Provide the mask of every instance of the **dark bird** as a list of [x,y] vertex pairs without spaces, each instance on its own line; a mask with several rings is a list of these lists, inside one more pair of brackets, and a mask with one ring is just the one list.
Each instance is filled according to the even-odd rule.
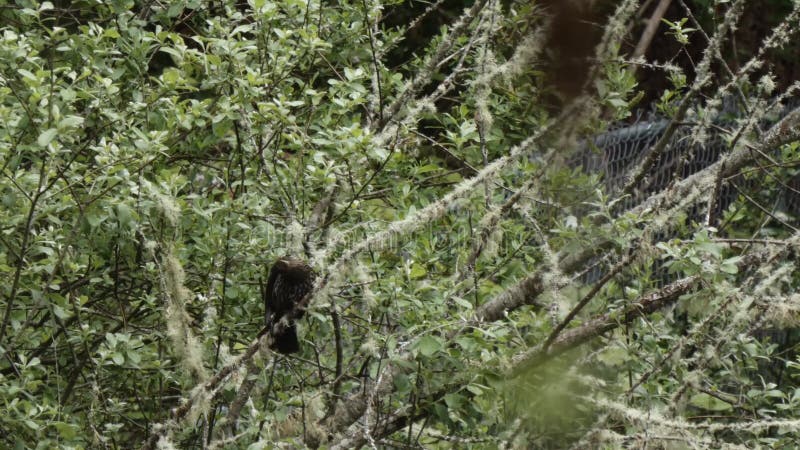
[[[278,259],[271,268],[267,284],[263,294],[265,313],[265,324],[268,330],[272,329],[273,325],[294,309],[312,289],[316,275],[311,267],[302,260],[287,256]],[[288,326],[284,331],[273,336],[272,350],[285,354],[295,353],[299,351],[299,346],[294,319],[290,319]],[[297,319],[303,316],[305,310],[301,310]]]

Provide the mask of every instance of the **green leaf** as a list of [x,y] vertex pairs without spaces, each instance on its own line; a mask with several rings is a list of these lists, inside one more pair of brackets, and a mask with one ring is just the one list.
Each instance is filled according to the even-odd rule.
[[58,432],[61,438],[69,440],[74,439],[77,435],[77,431],[74,425],[66,423],[60,422],[56,422],[54,425]]
[[733,410],[732,405],[706,393],[699,393],[691,397],[690,402],[691,405],[704,410],[719,412]]
[[455,304],[456,304],[463,308],[468,310],[472,310],[474,307],[473,303],[461,297],[457,296],[451,296],[451,298]]
[[26,78],[33,81],[38,81],[38,78],[31,72],[27,70],[23,69],[18,69],[17,72],[25,78]]
[[95,228],[103,222],[108,216],[104,215],[100,215],[95,212],[87,213],[85,217],[87,221],[91,228]]
[[609,104],[617,108],[623,108],[627,107],[628,103],[624,100],[619,98],[609,98],[608,101]]
[[59,122],[58,128],[60,129],[69,128],[73,128],[78,127],[83,124],[85,118],[78,116],[67,116]]
[[426,357],[429,357],[441,350],[443,347],[443,343],[441,339],[437,337],[429,335],[427,335],[420,338],[416,345],[416,349],[420,352],[419,353]]
[[178,17],[176,16],[180,15],[184,8],[184,3],[182,2],[175,2],[173,3],[172,3],[167,12],[167,16],[171,18]]
[[416,173],[418,174],[422,174],[434,171],[440,170],[440,166],[433,164],[426,164],[428,165],[421,166],[416,169]]
[[180,63],[181,60],[182,62],[183,57],[183,53],[176,49],[171,47],[164,46],[159,49],[159,50],[172,56],[176,62]]
[[54,128],[50,128],[39,135],[37,142],[40,146],[45,147],[57,136],[58,130]]
[[741,262],[742,258],[741,256],[736,256],[734,257],[728,258],[724,260],[721,266],[721,270],[725,272],[730,274],[734,274],[738,273],[738,264]]
[[53,310],[54,314],[60,319],[66,319],[70,317],[71,315],[70,313],[66,311],[61,307],[57,305],[56,304],[53,308]]
[[116,204],[116,211],[118,220],[121,226],[126,226],[132,223],[133,219],[131,209],[127,205],[123,203]]
[[408,376],[404,374],[400,374],[394,378],[394,384],[397,392],[401,395],[410,391],[412,386]]
[[466,388],[467,390],[477,396],[480,396],[487,388],[486,386],[482,386],[474,384],[468,384]]
[[127,357],[134,365],[138,365],[141,361],[141,357],[139,353],[135,351],[129,351],[125,353]]
[[412,279],[416,279],[424,277],[427,273],[427,271],[424,266],[420,265],[421,264],[414,263],[410,271],[410,276]]
[[602,362],[607,365],[612,366],[618,366],[630,359],[630,357],[627,350],[621,347],[610,347],[601,351],[597,356],[598,361]]
[[464,396],[457,393],[449,393],[444,396],[445,402],[450,410],[459,410],[464,402]]

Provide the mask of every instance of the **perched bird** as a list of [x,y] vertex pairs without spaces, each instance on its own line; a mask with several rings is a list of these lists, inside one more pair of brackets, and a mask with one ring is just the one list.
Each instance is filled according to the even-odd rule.
[[[316,275],[311,267],[302,260],[287,256],[278,259],[271,268],[267,284],[263,294],[265,313],[265,326],[269,329],[291,311],[312,289]],[[275,336],[270,349],[285,354],[299,352],[299,344],[294,321],[292,319],[284,331]],[[305,311],[301,311],[297,318],[301,317]]]

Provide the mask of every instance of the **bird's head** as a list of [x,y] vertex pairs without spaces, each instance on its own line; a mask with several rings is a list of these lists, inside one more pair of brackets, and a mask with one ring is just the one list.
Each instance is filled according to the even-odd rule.
[[304,280],[308,278],[313,278],[315,274],[312,268],[304,260],[290,256],[283,256],[275,261],[273,268],[288,277],[297,280]]

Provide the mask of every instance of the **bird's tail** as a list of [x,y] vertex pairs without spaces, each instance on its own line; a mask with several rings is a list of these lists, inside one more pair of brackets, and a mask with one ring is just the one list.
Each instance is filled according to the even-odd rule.
[[289,354],[299,352],[299,343],[296,330],[296,326],[293,324],[288,327],[280,334],[274,336],[274,339],[270,348],[273,350],[283,354]]

